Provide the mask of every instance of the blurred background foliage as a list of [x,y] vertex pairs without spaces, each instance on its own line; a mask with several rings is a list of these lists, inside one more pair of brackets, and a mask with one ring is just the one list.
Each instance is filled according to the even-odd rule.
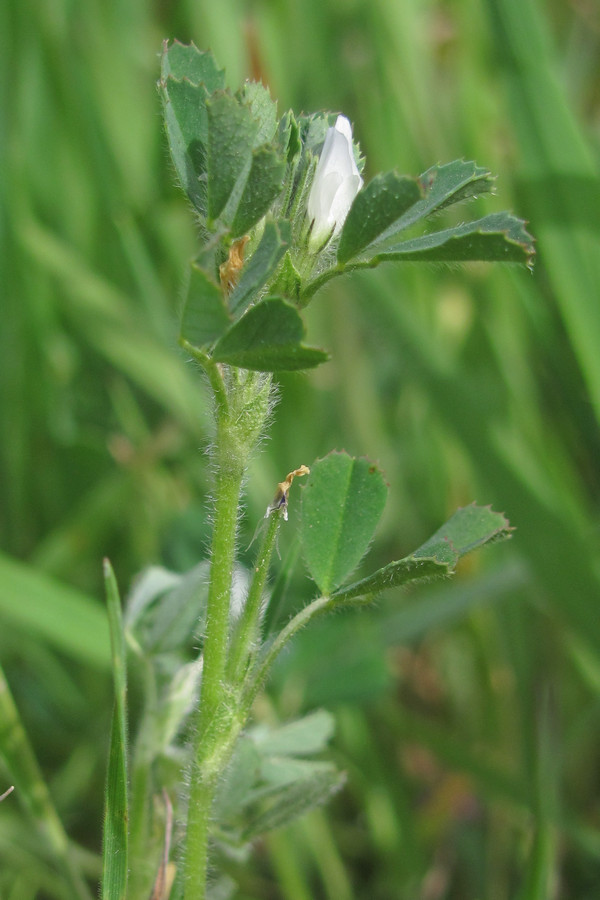
[[[410,552],[460,505],[476,500],[505,511],[518,530],[511,542],[468,560],[452,583],[388,597],[373,610],[326,620],[303,635],[281,663],[256,715],[276,722],[323,704],[337,714],[336,755],[349,780],[330,808],[262,841],[248,867],[227,861],[241,882],[239,900],[334,898],[590,900],[600,892],[600,554],[598,550],[600,498],[600,11],[588,0],[367,0],[10,0],[0,5],[0,197],[2,325],[0,329],[0,652],[5,672],[65,827],[78,842],[89,873],[97,872],[104,772],[112,698],[107,633],[101,597],[101,558],[110,555],[123,590],[149,562],[186,570],[207,553],[210,415],[201,379],[176,347],[177,313],[185,264],[194,252],[195,227],[168,160],[156,87],[161,40],[173,37],[212,49],[233,87],[247,76],[266,82],[281,111],[341,110],[351,118],[367,162],[367,177],[392,167],[413,174],[458,157],[472,158],[498,174],[498,194],[471,214],[509,208],[529,220],[539,246],[535,272],[479,264],[459,269],[397,266],[345,280],[320,294],[308,311],[309,339],[332,350],[332,362],[312,374],[284,376],[272,436],[252,465],[240,545],[243,555],[277,483],[288,470],[337,448],[378,459],[390,483],[390,500],[373,554],[381,564]],[[43,838],[29,826],[27,800],[16,792],[0,806],[0,897],[55,896]],[[294,565],[296,500],[292,495],[276,591],[280,616],[308,598],[310,588],[301,563]]]

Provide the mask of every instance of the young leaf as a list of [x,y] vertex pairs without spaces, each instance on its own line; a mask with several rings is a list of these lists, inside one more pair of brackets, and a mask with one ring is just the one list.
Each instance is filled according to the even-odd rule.
[[252,117],[258,124],[258,129],[255,139],[254,148],[273,140],[278,127],[277,114],[277,105],[270,95],[269,89],[259,82],[253,82],[247,81],[237,93],[241,101],[250,108]]
[[178,80],[185,79],[195,85],[203,84],[209,93],[225,88],[225,70],[219,69],[211,51],[200,51],[193,43],[185,45],[176,40],[171,44],[165,43],[163,47],[162,66],[162,78],[172,77]]
[[423,191],[418,181],[412,177],[402,176],[392,171],[387,173],[378,175],[362,190],[358,193],[350,209],[341,233],[337,254],[338,261],[343,264],[362,251],[396,222],[416,203],[423,197]]
[[208,119],[207,174],[208,180],[208,217],[214,220],[222,213],[236,186],[243,176],[249,172],[252,161],[252,149],[259,124],[253,120],[249,108],[240,104],[236,98],[225,92],[218,92],[206,100]]
[[128,867],[128,842],[127,719],[127,698],[126,653],[120,600],[116,581],[109,560],[104,561],[104,574],[111,639],[115,700],[111,732],[105,802],[105,810],[103,836],[103,861],[102,900],[125,900],[127,889]]
[[533,240],[524,227],[524,222],[505,212],[489,215],[479,220],[436,232],[386,247],[385,251],[377,252],[369,261],[370,266],[386,261],[422,261],[439,262],[496,261],[523,263],[531,267],[534,253]]
[[216,345],[213,352],[214,359],[237,367],[260,371],[298,370],[313,367],[327,360],[327,354],[320,349],[308,347],[301,343],[304,336],[304,325],[297,310],[280,298],[269,298],[254,306],[226,332]]
[[311,575],[323,594],[327,595],[341,583],[359,563],[370,542],[386,502],[387,486],[379,469],[367,459],[356,459],[345,453],[334,452],[315,463],[302,493],[301,537],[305,559]]
[[234,237],[242,236],[259,221],[268,210],[282,188],[286,165],[284,159],[272,145],[266,145],[253,150],[250,170],[231,224],[231,230]]
[[212,281],[204,270],[192,263],[190,278],[182,315],[181,328],[181,337],[186,339],[192,345],[200,348],[213,344],[227,329],[231,323],[225,304],[221,289]]
[[224,70],[219,70],[210,52],[200,52],[192,45],[186,46],[176,42],[170,46],[166,44],[163,51],[160,87],[164,110],[165,122],[170,151],[180,183],[198,212],[206,217],[206,151],[208,136],[208,120],[205,102],[211,93],[224,87]]
[[395,561],[360,581],[334,592],[332,599],[335,605],[358,597],[371,596],[389,588],[403,585],[410,582],[451,575],[460,557],[476,548],[492,542],[510,537],[512,529],[504,515],[493,511],[490,507],[481,507],[474,504],[459,510],[424,544],[411,555],[399,561]]
[[259,291],[274,273],[291,240],[291,231],[289,222],[283,220],[278,222],[267,220],[259,245],[243,268],[239,282],[233,291],[229,299],[229,305],[231,312],[240,315],[246,308]]

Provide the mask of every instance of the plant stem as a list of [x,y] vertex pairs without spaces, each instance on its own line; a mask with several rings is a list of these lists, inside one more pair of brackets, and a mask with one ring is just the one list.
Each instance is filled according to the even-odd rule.
[[217,428],[214,455],[216,466],[216,481],[210,579],[207,603],[206,628],[203,645],[203,669],[191,775],[184,873],[184,897],[188,900],[203,900],[206,895],[206,883],[210,819],[216,786],[227,763],[244,722],[238,715],[235,686],[227,678],[231,590],[235,560],[236,535],[241,489],[248,458],[261,432],[268,410],[270,379],[237,370],[225,370],[194,353],[195,358],[205,366],[215,393]]
[[240,497],[244,466],[229,454],[227,449],[228,439],[224,421],[219,421],[217,443],[218,466],[211,559],[211,571],[207,607],[206,632],[204,642],[200,705],[189,802],[185,866],[185,899],[202,900],[205,895],[207,867],[209,821],[216,783],[219,772],[209,772],[209,757],[214,739],[222,729],[218,720],[227,710],[221,709],[226,692],[224,680],[227,656],[230,596],[234,564],[238,506]]
[[239,683],[242,678],[258,629],[263,593],[282,515],[282,511],[278,509],[273,509],[268,516],[268,523],[258,553],[252,581],[242,615],[238,624],[237,632],[231,648],[228,666],[229,679],[234,684]]
[[332,607],[331,597],[323,596],[317,598],[293,617],[277,636],[267,651],[261,662],[257,666],[245,688],[242,703],[242,708],[247,716],[256,697],[277,657],[285,646],[309,621]]

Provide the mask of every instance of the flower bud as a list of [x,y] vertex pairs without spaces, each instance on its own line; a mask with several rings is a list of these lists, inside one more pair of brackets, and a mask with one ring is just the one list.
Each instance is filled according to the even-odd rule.
[[316,169],[308,201],[308,216],[312,222],[311,243],[315,245],[322,242],[328,235],[335,236],[340,232],[353,201],[363,184],[363,180],[355,162],[352,137],[352,126],[347,118],[339,115],[334,126],[328,129]]

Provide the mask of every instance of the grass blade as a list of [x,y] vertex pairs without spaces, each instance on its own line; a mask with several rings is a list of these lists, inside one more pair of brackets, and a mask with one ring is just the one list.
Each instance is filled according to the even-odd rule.
[[104,572],[111,639],[115,698],[111,734],[106,788],[103,842],[102,900],[122,900],[126,897],[128,870],[128,804],[127,781],[127,708],[126,653],[119,593],[115,577],[109,561],[104,561]]

